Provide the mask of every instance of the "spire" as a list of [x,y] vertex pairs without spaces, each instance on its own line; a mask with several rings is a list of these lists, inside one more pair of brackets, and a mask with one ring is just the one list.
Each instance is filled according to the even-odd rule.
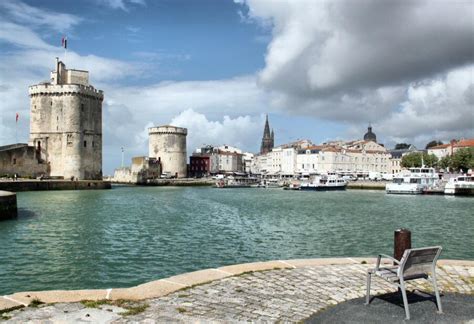
[[268,113],[266,116],[266,120],[265,124],[263,137],[265,138],[269,138],[271,136],[270,134],[270,130],[268,118]]

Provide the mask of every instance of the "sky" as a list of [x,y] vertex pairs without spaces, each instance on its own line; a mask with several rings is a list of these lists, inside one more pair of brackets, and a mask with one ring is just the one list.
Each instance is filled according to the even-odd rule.
[[[121,146],[125,151],[125,161],[133,156],[148,155],[147,128],[155,125],[170,124],[188,128],[188,154],[204,144],[237,146],[252,153],[259,150],[266,113],[274,130],[276,145],[300,139],[309,139],[316,143],[339,139],[346,140],[362,139],[370,122],[379,142],[390,148],[399,142],[411,143],[422,149],[432,139],[444,141],[474,137],[474,2],[467,0],[357,0],[152,0],[80,0],[76,1],[44,0],[0,0],[0,146],[18,142],[27,142],[29,134],[29,109],[28,86],[48,79],[57,55],[69,68],[89,70],[92,85],[104,91],[103,116],[103,157],[105,174],[111,174],[121,163]],[[63,35],[68,37],[67,53],[60,47]],[[16,112],[21,116],[15,124]]]

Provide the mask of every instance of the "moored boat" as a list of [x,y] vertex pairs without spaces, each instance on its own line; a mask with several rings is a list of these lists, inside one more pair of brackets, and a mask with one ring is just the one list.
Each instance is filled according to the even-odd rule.
[[320,191],[341,190],[345,190],[347,186],[347,181],[335,175],[320,175],[313,178],[312,177],[312,181],[308,182],[301,183],[300,190],[313,191]]
[[444,193],[450,195],[474,195],[474,175],[462,175],[452,178],[450,178],[444,189]]
[[408,174],[399,174],[394,177],[391,183],[386,184],[386,193],[391,194],[421,194],[428,189],[437,187],[440,181],[439,176],[436,172],[434,168],[423,167],[419,168],[410,168]]
[[223,179],[218,180],[216,183],[216,188],[249,188],[258,183],[258,179],[251,177],[238,177],[230,176]]

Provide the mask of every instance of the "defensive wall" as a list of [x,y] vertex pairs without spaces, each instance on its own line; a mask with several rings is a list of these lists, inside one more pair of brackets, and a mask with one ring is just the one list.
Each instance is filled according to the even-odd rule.
[[0,189],[0,220],[8,219],[13,218],[17,216],[17,201],[16,194],[11,192],[5,191],[1,191]]

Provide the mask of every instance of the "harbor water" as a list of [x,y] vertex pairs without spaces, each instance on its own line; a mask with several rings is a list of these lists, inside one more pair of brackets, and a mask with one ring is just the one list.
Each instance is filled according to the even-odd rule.
[[18,218],[0,222],[0,295],[29,290],[104,288],[127,287],[189,271],[247,262],[284,259],[352,256],[374,256],[379,253],[393,254],[393,231],[403,226],[412,230],[412,247],[443,245],[442,258],[459,259],[474,259],[474,199],[461,197],[388,195],[381,191],[304,192],[273,189],[224,189],[187,187],[115,187],[111,190],[83,191],[27,192],[18,193]]

